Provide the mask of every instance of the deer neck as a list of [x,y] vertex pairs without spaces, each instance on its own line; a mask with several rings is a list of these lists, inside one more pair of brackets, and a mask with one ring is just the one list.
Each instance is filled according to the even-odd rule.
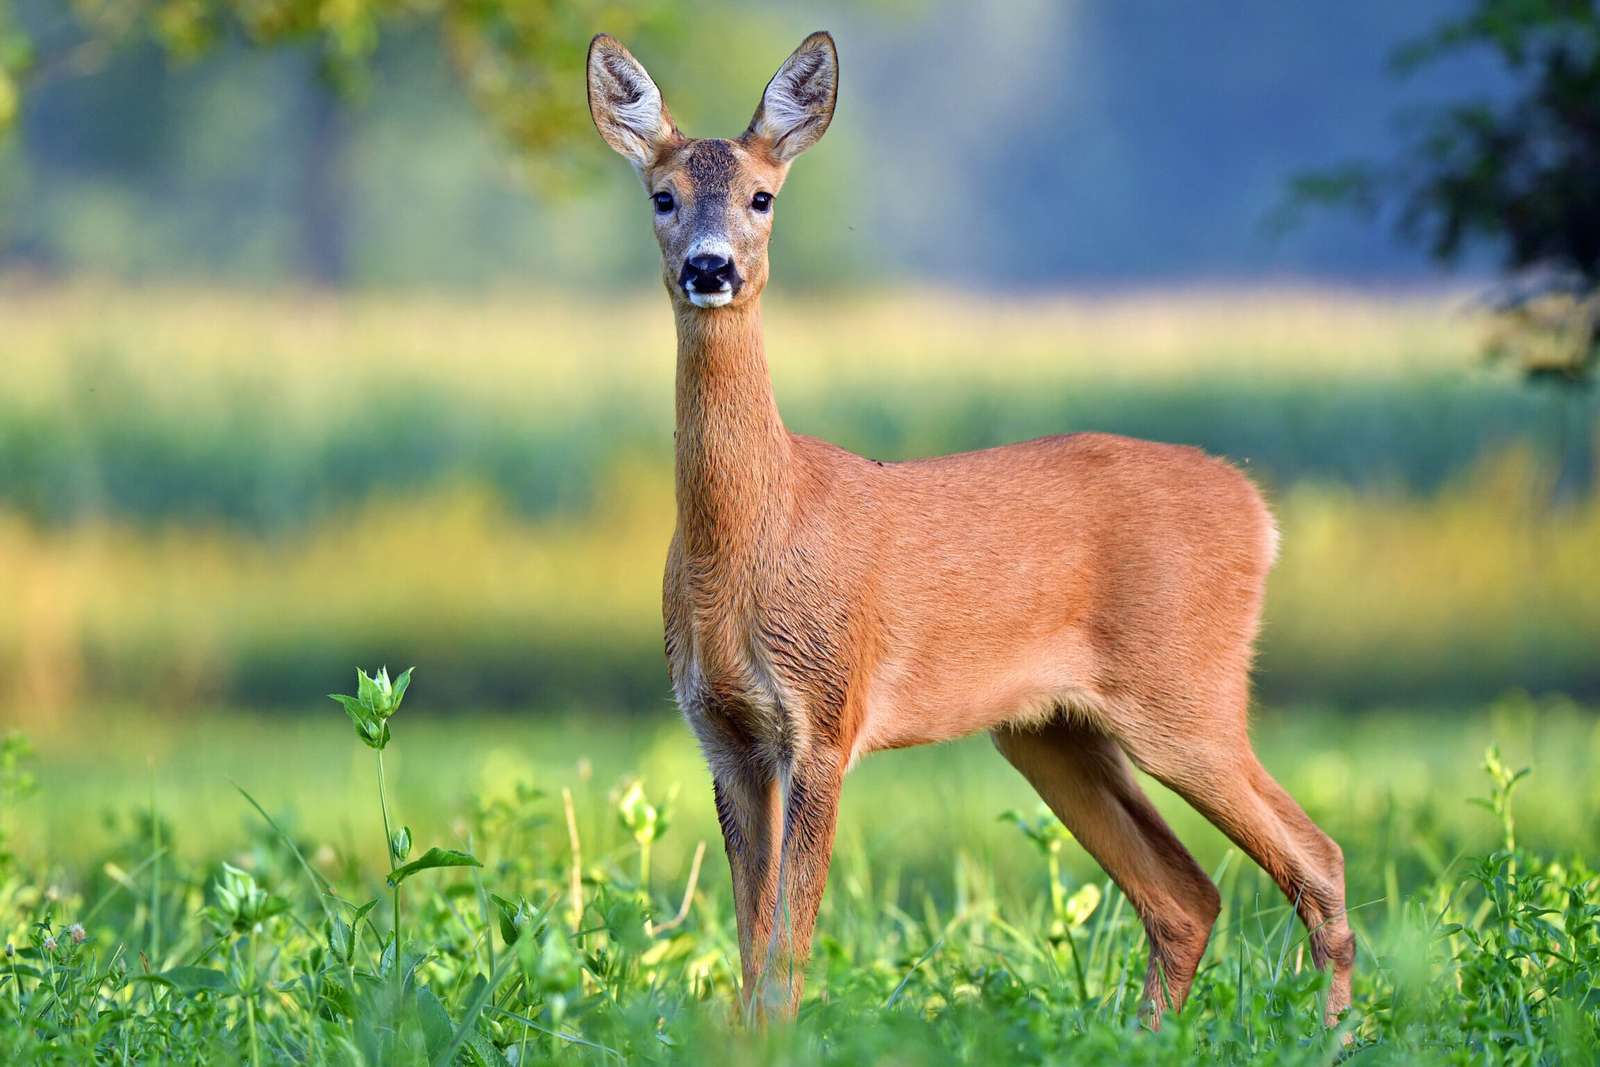
[[781,534],[792,504],[792,444],[776,407],[764,351],[759,304],[709,312],[680,309],[677,315],[678,348],[676,390],[676,490],[680,539],[689,557],[704,564],[754,565]]

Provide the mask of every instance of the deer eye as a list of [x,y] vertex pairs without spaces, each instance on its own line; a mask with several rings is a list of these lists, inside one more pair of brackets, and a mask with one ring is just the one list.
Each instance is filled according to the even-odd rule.
[[753,197],[751,203],[751,207],[758,212],[765,212],[770,211],[773,200],[772,194],[765,192],[757,192]]
[[671,193],[663,191],[653,194],[652,199],[655,209],[658,214],[665,214],[671,212],[675,206],[675,202]]

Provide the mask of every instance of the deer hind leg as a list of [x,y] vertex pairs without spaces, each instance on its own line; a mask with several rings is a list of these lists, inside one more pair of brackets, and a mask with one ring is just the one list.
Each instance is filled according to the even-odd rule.
[[1059,719],[1038,730],[996,730],[992,736],[999,751],[1024,775],[1059,818],[1118,885],[1140,916],[1152,947],[1143,991],[1152,1026],[1158,1028],[1165,1007],[1182,1008],[1220,908],[1219,892],[1171,830],[1136,782],[1125,755],[1111,738],[1089,726]]
[[794,1015],[803,991],[804,971],[831,860],[842,780],[840,761],[813,757],[765,774],[748,764],[715,771],[714,792],[732,875],[742,968],[741,999],[748,1017],[755,1021],[770,1014]]
[[1240,713],[1238,731],[1209,732],[1206,737],[1177,737],[1169,731],[1131,729],[1120,739],[1135,763],[1181,796],[1222,831],[1266,871],[1297,910],[1308,931],[1315,966],[1333,968],[1325,1021],[1332,1027],[1349,1004],[1355,944],[1346,915],[1343,855],[1337,844],[1316,825],[1259,763],[1243,730],[1244,716]]

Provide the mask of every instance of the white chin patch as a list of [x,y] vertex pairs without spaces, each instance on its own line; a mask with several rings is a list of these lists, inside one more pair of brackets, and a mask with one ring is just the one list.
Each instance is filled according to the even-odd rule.
[[733,298],[731,288],[712,293],[705,293],[686,290],[686,294],[693,305],[702,308],[715,308],[725,306],[731,302]]

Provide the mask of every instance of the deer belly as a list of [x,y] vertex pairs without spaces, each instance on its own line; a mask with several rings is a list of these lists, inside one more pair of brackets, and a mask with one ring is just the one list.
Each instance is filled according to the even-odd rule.
[[1061,714],[1097,714],[1101,699],[1085,681],[1092,676],[1092,657],[1075,641],[1057,637],[1020,645],[1009,650],[969,646],[934,655],[887,659],[876,668],[866,694],[864,724],[855,747],[857,756],[876,750],[943,742],[1002,726],[1033,728]]

